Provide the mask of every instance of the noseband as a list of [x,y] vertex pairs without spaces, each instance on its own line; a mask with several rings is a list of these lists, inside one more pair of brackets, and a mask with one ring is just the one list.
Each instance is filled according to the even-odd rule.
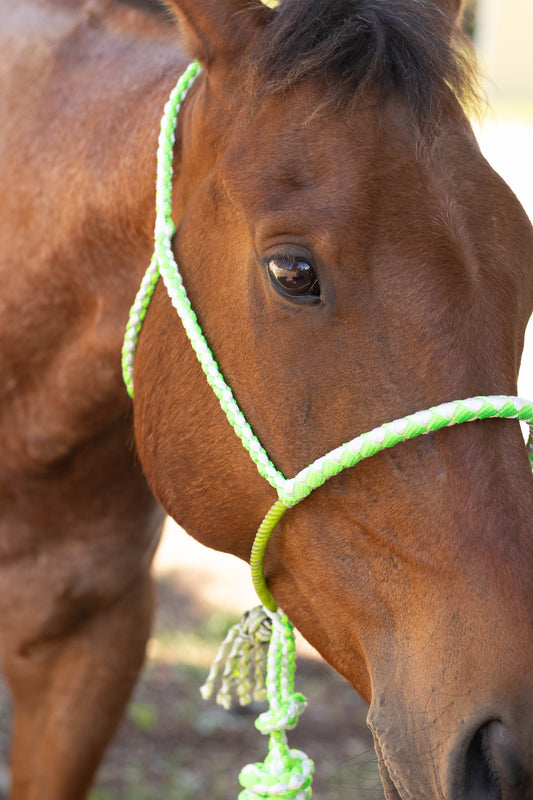
[[[122,354],[123,375],[128,392],[133,398],[133,363],[137,341],[149,303],[160,275],[208,381],[229,421],[260,473],[277,491],[278,499],[267,513],[255,537],[250,560],[253,584],[265,610],[263,615],[247,616],[226,641],[206,685],[206,694],[212,690],[217,668],[227,658],[222,690],[218,698],[223,705],[228,705],[232,681],[238,683],[246,670],[250,671],[250,647],[265,651],[272,633],[272,640],[264,666],[267,670],[266,689],[271,708],[258,719],[258,727],[271,735],[271,752],[263,765],[249,765],[241,775],[241,782],[245,789],[239,797],[243,800],[275,796],[300,800],[310,797],[312,764],[302,752],[286,749],[283,732],[294,725],[306,702],[293,688],[294,652],[291,625],[268,590],[263,571],[264,554],[271,532],[285,513],[332,477],[383,450],[407,440],[457,424],[490,418],[517,419],[530,424],[528,454],[533,467],[533,403],[511,396],[486,396],[448,402],[385,424],[344,443],[312,463],[292,478],[286,478],[274,465],[241,411],[207,343],[187,296],[171,246],[175,230],[171,216],[172,164],[177,115],[190,87],[202,69],[196,60],[187,69],[170,95],[162,117],[157,159],[156,213],[154,254],[130,313]],[[248,661],[236,655],[240,645],[248,652]],[[262,688],[261,669],[256,666],[256,679]],[[239,692],[239,699],[249,702],[249,692]]]

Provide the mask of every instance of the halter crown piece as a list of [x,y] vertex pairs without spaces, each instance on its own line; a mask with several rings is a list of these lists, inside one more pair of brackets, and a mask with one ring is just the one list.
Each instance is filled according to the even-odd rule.
[[171,218],[172,164],[177,115],[190,87],[202,70],[198,61],[191,63],[171,93],[162,117],[157,160],[155,245],[154,254],[130,313],[122,354],[123,377],[129,393],[133,398],[133,363],[138,336],[151,298],[160,275],[206,376],[235,432],[250,455],[259,472],[277,491],[278,499],[266,515],[255,537],[250,560],[253,585],[263,605],[245,614],[240,624],[232,628],[221,647],[202,691],[204,698],[210,697],[219,678],[217,702],[229,709],[234,692],[242,705],[254,699],[268,699],[268,710],[257,719],[256,726],[261,732],[270,735],[269,752],[264,762],[246,766],[239,775],[243,789],[238,800],[264,800],[271,797],[286,800],[306,800],[311,797],[313,762],[301,751],[289,749],[285,732],[295,726],[306,705],[305,698],[294,691],[295,648],[293,627],[287,617],[277,606],[267,587],[263,572],[264,555],[271,532],[288,509],[300,502],[329,478],[373,455],[406,440],[456,424],[490,418],[519,419],[529,424],[528,455],[533,468],[533,403],[513,396],[486,396],[448,402],[385,424],[353,439],[321,457],[290,479],[277,470],[242,413],[211,352],[189,302],[171,247],[175,228]]

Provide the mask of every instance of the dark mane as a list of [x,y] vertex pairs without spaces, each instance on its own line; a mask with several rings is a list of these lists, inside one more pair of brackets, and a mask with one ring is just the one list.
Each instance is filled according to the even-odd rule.
[[309,78],[323,80],[327,83],[329,100],[341,106],[350,102],[370,86],[380,87],[381,96],[384,100],[393,91],[398,91],[404,96],[413,122],[424,140],[434,132],[452,93],[466,106],[474,106],[479,100],[478,86],[471,46],[450,17],[430,0],[283,0],[250,56],[251,71],[254,90],[263,95],[286,91]]

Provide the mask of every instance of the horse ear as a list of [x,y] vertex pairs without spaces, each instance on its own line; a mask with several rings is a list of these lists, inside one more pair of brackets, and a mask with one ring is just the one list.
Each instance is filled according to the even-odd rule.
[[165,0],[167,4],[176,15],[190,52],[194,57],[199,59],[208,70],[220,66],[230,67],[256,38],[275,13],[260,0]]

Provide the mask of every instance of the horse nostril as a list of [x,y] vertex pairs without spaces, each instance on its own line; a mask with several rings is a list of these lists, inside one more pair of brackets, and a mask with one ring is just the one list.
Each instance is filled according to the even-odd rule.
[[480,728],[474,736],[467,750],[464,777],[464,800],[525,800],[532,797],[530,777],[524,769],[512,743],[508,731],[501,722],[493,720]]
[[501,722],[493,721],[487,727],[487,741],[494,766],[499,779],[504,800],[508,797],[526,800],[531,797],[532,790],[531,775],[524,767],[525,762],[520,756],[512,740],[508,730]]
[[471,742],[466,753],[464,785],[464,800],[502,800],[501,786],[494,761],[491,754],[488,733],[491,723],[478,729]]

